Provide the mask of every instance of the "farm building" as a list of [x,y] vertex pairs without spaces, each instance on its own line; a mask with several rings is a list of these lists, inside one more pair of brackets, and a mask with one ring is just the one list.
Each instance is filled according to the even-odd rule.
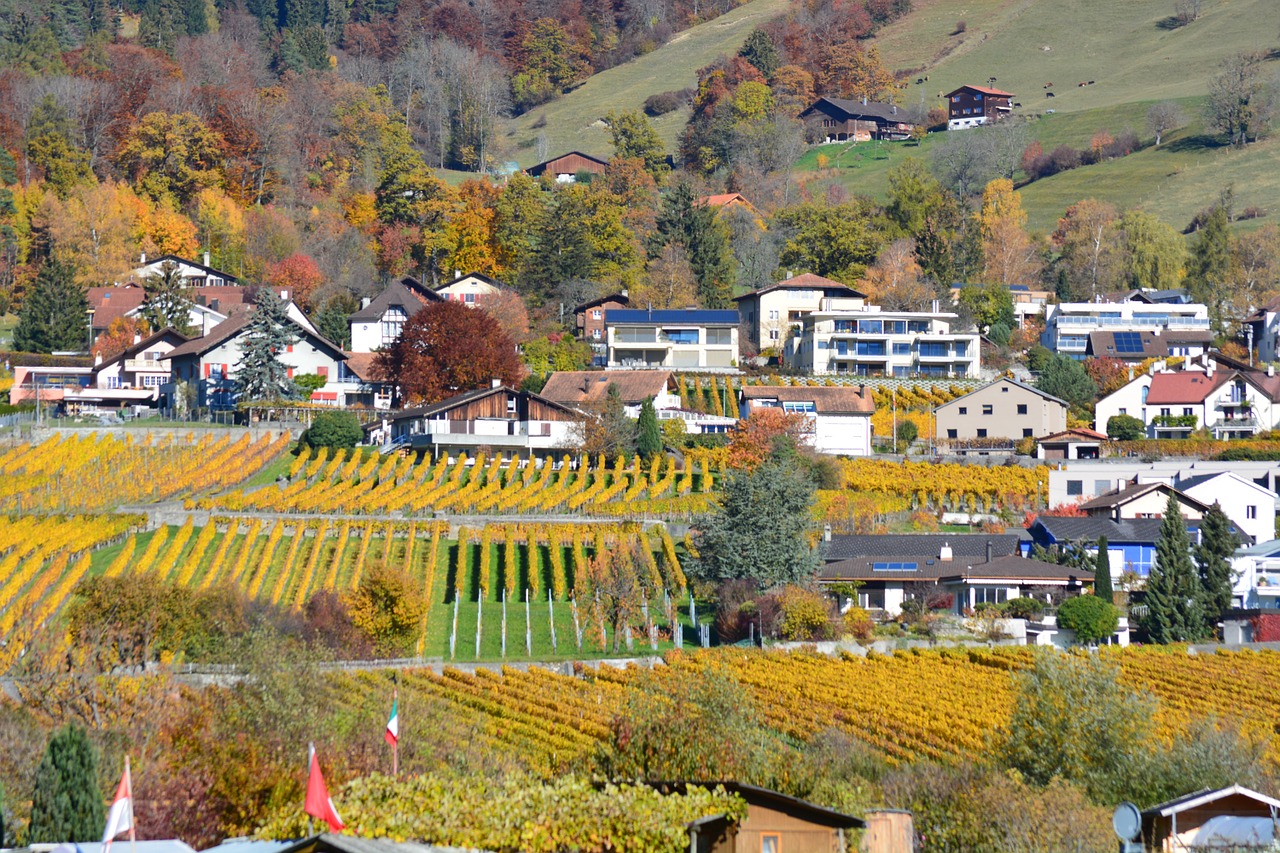
[[1007,117],[1012,111],[1014,94],[989,87],[966,85],[946,94],[948,105],[948,130],[968,129]]
[[1163,853],[1181,853],[1196,850],[1229,850],[1236,851],[1269,849],[1275,835],[1275,822],[1280,813],[1280,801],[1239,785],[1216,790],[1204,789],[1151,807],[1142,812],[1142,838],[1146,849]]
[[814,142],[866,141],[875,139],[901,140],[909,138],[915,126],[895,104],[868,102],[865,98],[860,101],[826,97],[821,97],[797,116],[805,124],[807,137]]
[[737,824],[723,816],[710,816],[688,825],[690,853],[829,853],[843,853],[849,849],[845,835],[845,830],[865,828],[865,822],[861,819],[768,789],[733,781],[652,783],[664,793],[680,793],[692,786],[705,787],[721,786],[728,792],[742,798],[747,803],[747,816]]
[[557,183],[575,183],[579,174],[602,174],[608,161],[577,151],[572,151],[526,169],[528,175],[537,178],[549,173]]

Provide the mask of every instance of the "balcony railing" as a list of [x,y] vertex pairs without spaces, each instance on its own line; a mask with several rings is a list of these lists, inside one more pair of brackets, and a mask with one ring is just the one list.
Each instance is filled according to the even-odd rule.
[[1128,328],[1139,327],[1144,328],[1197,329],[1210,329],[1210,319],[1180,316],[1166,316],[1162,315],[1158,317],[1138,316],[1123,318],[1080,316],[1058,316],[1055,321],[1059,326],[1067,326],[1093,328]]

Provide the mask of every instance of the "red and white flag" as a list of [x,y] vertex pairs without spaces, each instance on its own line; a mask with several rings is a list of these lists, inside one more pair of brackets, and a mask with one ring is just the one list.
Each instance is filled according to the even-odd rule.
[[133,816],[133,800],[131,786],[131,777],[128,758],[126,757],[124,770],[109,812],[103,838],[104,852],[109,850],[112,841],[121,834],[128,830],[130,841],[135,840],[135,828]]
[[315,751],[312,748],[304,810],[306,814],[326,822],[331,832],[339,832],[345,825],[337,813],[332,800],[329,795],[323,778]]

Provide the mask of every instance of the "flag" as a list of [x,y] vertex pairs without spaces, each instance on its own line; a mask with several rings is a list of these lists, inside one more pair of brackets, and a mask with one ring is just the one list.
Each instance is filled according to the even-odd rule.
[[312,751],[304,810],[306,814],[326,822],[331,832],[336,832],[344,828],[344,824],[339,816],[329,795],[320,768],[317,755]]
[[393,704],[384,735],[385,742],[394,747],[398,744],[398,697],[393,698]]
[[134,827],[131,779],[128,761],[126,757],[125,768],[109,812],[102,842],[105,850],[109,850],[112,840],[124,832],[128,830],[131,841],[134,837]]

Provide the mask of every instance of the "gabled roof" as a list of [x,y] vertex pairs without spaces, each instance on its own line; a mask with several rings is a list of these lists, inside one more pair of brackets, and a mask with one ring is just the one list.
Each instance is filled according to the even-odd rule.
[[1206,512],[1210,507],[1199,500],[1186,495],[1177,489],[1162,482],[1151,482],[1109,491],[1079,505],[1081,510],[1114,509],[1156,492],[1175,495],[1180,503],[1185,503],[1201,512]]
[[638,404],[653,398],[667,390],[671,382],[671,372],[667,370],[630,370],[626,371],[559,371],[551,374],[539,395],[546,399],[569,406],[574,406],[605,399],[610,385],[617,385],[623,404]]
[[1210,473],[1198,474],[1182,478],[1176,481],[1175,487],[1185,493],[1200,486],[1222,478],[1230,478],[1234,483],[1233,488],[1246,488],[1258,491],[1274,499],[1274,494],[1270,490],[1248,478],[1239,475],[1232,471],[1219,471]]
[[828,562],[819,570],[819,578],[826,581],[847,580],[939,581],[946,579],[961,580],[969,578],[994,578],[1014,580],[1070,582],[1080,577],[1081,569],[1015,555],[994,556],[990,562],[986,561],[984,553],[976,558],[955,555],[949,560],[943,560],[935,553],[920,554],[898,554],[888,561],[884,556],[863,556]]
[[431,417],[495,394],[506,393],[517,395],[527,394],[530,399],[536,400],[570,415],[578,416],[582,413],[578,410],[540,395],[507,386],[501,385],[494,387],[485,387],[462,393],[430,405],[402,410],[391,420],[396,421]]
[[193,260],[172,254],[165,254],[155,258],[147,260],[134,270],[134,273],[158,263],[163,263],[167,261],[205,271],[225,280],[232,282],[238,281],[237,277],[223,271]]
[[1231,371],[1217,370],[1211,376],[1198,371],[1187,370],[1174,372],[1156,373],[1151,378],[1146,404],[1149,406],[1202,403],[1209,394],[1230,380],[1235,374]]
[[1098,539],[1105,536],[1109,543],[1154,543],[1158,537],[1162,523],[1162,519],[1129,519],[1115,520],[1108,517],[1067,517],[1040,515],[1031,528],[1042,527],[1058,542],[1077,541],[1095,544]]
[[862,819],[770,789],[731,780],[712,781],[659,781],[645,783],[664,793],[682,793],[691,787],[713,789],[720,786],[728,793],[738,795],[749,804],[761,805],[785,812],[809,822],[833,828],[861,828],[866,826]]
[[126,359],[131,358],[138,353],[143,352],[156,343],[166,339],[176,342],[175,346],[181,345],[191,339],[170,327],[166,327],[131,345],[119,353],[95,366],[95,373],[117,362]]
[[468,279],[477,279],[494,287],[503,290],[508,289],[507,285],[483,273],[477,272],[468,272],[456,276],[452,279],[442,282],[435,289],[434,295],[438,296],[439,292],[442,291],[455,284]]
[[610,309],[605,312],[605,321],[607,325],[622,323],[661,324],[718,325],[739,325],[739,313],[735,310],[689,309],[646,310],[642,309]]
[[1039,444],[1062,442],[1084,442],[1111,441],[1110,437],[1092,429],[1080,427],[1075,427],[1064,431],[1045,436],[1037,440]]
[[915,554],[929,554],[936,559],[944,545],[951,547],[954,559],[977,558],[985,559],[987,542],[991,543],[994,556],[1008,556],[1019,552],[1021,543],[1031,539],[1024,529],[1018,528],[1013,531],[1000,534],[919,533],[915,534],[837,534],[821,546],[824,560],[837,560],[855,557],[892,557]]
[[535,177],[539,176],[548,169],[550,165],[558,161],[575,156],[579,157],[585,160],[603,167],[608,166],[608,161],[580,151],[574,150],[559,155],[532,166],[525,170],[528,175]]
[[1015,97],[1015,94],[989,87],[973,85],[964,85],[951,92],[946,93],[948,97],[962,90],[970,90],[979,92],[985,95],[1000,97]]
[[416,290],[405,284],[403,280],[391,284],[378,295],[371,300],[369,304],[350,315],[349,320],[353,322],[374,322],[380,320],[389,309],[394,307],[403,309],[407,317],[411,317],[421,308],[430,301],[442,301],[438,295],[428,290]]
[[820,290],[829,291],[832,295],[865,298],[866,294],[839,282],[810,273],[805,273],[768,285],[753,291],[734,298],[736,302],[759,296],[778,290]]
[[[254,310],[251,305],[246,305],[231,317],[215,326],[204,336],[190,340],[177,347],[167,355],[171,359],[192,355],[201,356],[239,334],[252,320]],[[289,317],[289,322],[305,337],[321,344],[327,348],[340,360],[345,360],[347,356],[340,346]]]
[[813,111],[818,110],[824,103],[828,104],[844,113],[852,119],[868,118],[897,123],[911,123],[904,111],[889,103],[870,102],[864,103],[860,100],[843,99],[830,97],[821,97],[800,114],[801,118]]
[[1000,384],[1005,383],[1030,392],[1046,400],[1066,407],[1070,407],[1067,402],[1032,386],[1010,377],[1003,377],[961,396],[953,399],[936,407],[935,411],[940,411],[962,401],[975,394]]
[[[1088,354],[1099,358],[1144,359],[1158,357],[1168,356],[1168,339],[1151,331],[1145,331],[1134,333],[1120,333],[1109,331],[1096,331],[1088,333]],[[1136,350],[1132,344],[1137,344]]]
[[1265,795],[1237,784],[1226,788],[1214,790],[1206,788],[1150,807],[1142,811],[1143,817],[1167,817],[1184,811],[1202,806],[1230,796],[1240,795],[1257,801],[1261,805],[1274,810],[1280,810],[1280,800]]
[[741,389],[742,400],[775,400],[779,402],[812,402],[817,414],[847,414],[870,415],[875,412],[876,406],[870,389],[865,386],[817,386],[813,387],[799,386],[752,386]]
[[573,308],[573,313],[577,313],[610,302],[617,302],[621,305],[626,306],[630,304],[628,294],[620,292],[603,296],[590,300],[578,305]]

